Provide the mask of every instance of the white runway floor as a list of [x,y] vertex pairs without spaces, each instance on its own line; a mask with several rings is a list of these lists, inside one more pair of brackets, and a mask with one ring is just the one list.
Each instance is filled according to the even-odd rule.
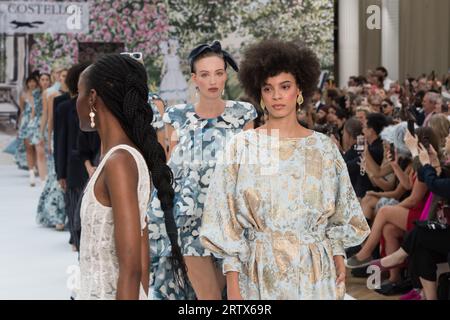
[[[38,226],[35,221],[36,210],[40,192],[40,187],[31,188],[28,184],[27,172],[19,169],[12,162],[12,157],[2,154],[0,164],[0,299],[21,299],[32,300],[51,299],[66,300],[70,298],[70,292],[66,285],[69,275],[65,273],[69,265],[77,265],[77,254],[71,251],[71,247],[68,243],[69,235],[68,231],[60,232]],[[0,153],[2,152],[4,144],[0,143]]]

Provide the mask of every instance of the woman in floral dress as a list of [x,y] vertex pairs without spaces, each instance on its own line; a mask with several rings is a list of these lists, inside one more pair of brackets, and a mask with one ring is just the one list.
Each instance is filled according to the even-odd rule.
[[38,85],[37,79],[31,76],[26,79],[26,89],[20,97],[20,101],[19,105],[21,112],[19,123],[19,127],[17,139],[18,139],[17,148],[15,154],[15,159],[20,169],[28,167],[29,173],[30,187],[35,185],[35,176],[34,169],[36,165],[36,153],[34,147],[31,145],[29,140],[32,133],[29,126],[30,122],[33,118],[35,112],[34,108],[33,95],[32,96],[33,91],[37,89]]
[[253,126],[252,122],[257,115],[254,107],[248,103],[236,101],[223,101],[222,94],[227,77],[226,68],[229,63],[237,72],[237,65],[227,52],[223,51],[219,42],[209,45],[202,45],[193,50],[190,55],[192,79],[196,83],[199,100],[197,104],[182,104],[169,107],[162,118],[166,124],[170,147],[168,164],[174,174],[174,215],[181,241],[181,248],[187,265],[189,278],[192,288],[187,285],[183,290],[173,281],[172,272],[168,263],[170,256],[170,248],[162,212],[155,191],[153,194],[149,210],[150,224],[150,251],[152,272],[150,286],[155,299],[220,299],[225,282],[209,252],[199,242],[199,233],[206,194],[211,176],[214,170],[217,155],[231,136]]
[[[55,168],[54,157],[50,147],[53,142],[53,138],[48,136],[48,120],[43,123],[44,127],[41,127],[42,122],[38,121],[39,125],[34,131],[35,133],[32,139],[32,143],[39,146],[45,146],[45,155],[47,167],[47,176],[44,187],[39,199],[37,211],[36,222],[41,225],[54,228],[59,231],[65,230],[66,216],[64,192],[60,184],[57,179]],[[41,117],[43,110],[43,95],[41,93],[35,97],[36,110],[39,110]],[[67,86],[64,84],[63,88],[67,90]],[[68,75],[66,71],[64,75]]]

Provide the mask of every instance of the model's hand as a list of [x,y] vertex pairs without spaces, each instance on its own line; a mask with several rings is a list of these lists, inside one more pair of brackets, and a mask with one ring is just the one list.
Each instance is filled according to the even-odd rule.
[[239,283],[239,273],[237,272],[227,272],[226,276],[227,282],[227,299],[230,300],[243,300],[242,296],[240,292]]
[[336,271],[336,285],[345,284],[346,276],[346,269],[343,256],[334,256],[334,260]]
[[59,183],[61,187],[64,191],[65,193],[67,189],[67,186],[66,179],[61,179],[60,178]]
[[231,290],[227,290],[227,300],[244,300],[241,295],[239,291],[234,292]]

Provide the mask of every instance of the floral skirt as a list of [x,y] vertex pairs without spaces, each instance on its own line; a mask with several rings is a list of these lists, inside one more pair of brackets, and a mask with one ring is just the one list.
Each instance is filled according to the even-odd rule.
[[53,156],[51,155],[47,156],[48,174],[46,182],[42,193],[41,193],[38,205],[36,220],[38,224],[48,227],[53,227],[59,224],[66,224],[66,214],[64,193],[57,180],[54,164]]

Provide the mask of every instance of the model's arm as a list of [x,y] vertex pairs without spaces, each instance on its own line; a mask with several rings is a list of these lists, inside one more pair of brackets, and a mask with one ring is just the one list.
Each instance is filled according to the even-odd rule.
[[[142,226],[141,228],[140,214],[137,190],[139,177],[136,163],[133,157],[128,151],[122,150],[117,150],[108,160],[104,168],[105,186],[113,212],[114,222],[114,233],[116,249],[119,267],[116,298],[118,300],[138,300],[139,296],[141,279],[144,272],[148,274],[148,270],[142,270],[142,238],[145,234],[141,234]],[[148,260],[148,251],[145,259]]]
[[19,124],[23,116],[25,105],[25,99],[24,94],[21,94],[19,100],[19,105],[20,115],[18,121]]
[[47,95],[47,91],[43,91],[45,92],[42,92],[42,114],[40,124],[40,129],[42,137],[44,137],[44,135],[47,123],[48,115],[47,116],[48,106]]
[[52,136],[54,125],[53,120],[54,122],[53,115],[54,103],[55,99],[58,95],[59,94],[54,94],[49,98],[47,114],[47,121],[48,123],[47,128],[49,140],[49,147],[50,149],[51,145],[50,141],[52,140]]

